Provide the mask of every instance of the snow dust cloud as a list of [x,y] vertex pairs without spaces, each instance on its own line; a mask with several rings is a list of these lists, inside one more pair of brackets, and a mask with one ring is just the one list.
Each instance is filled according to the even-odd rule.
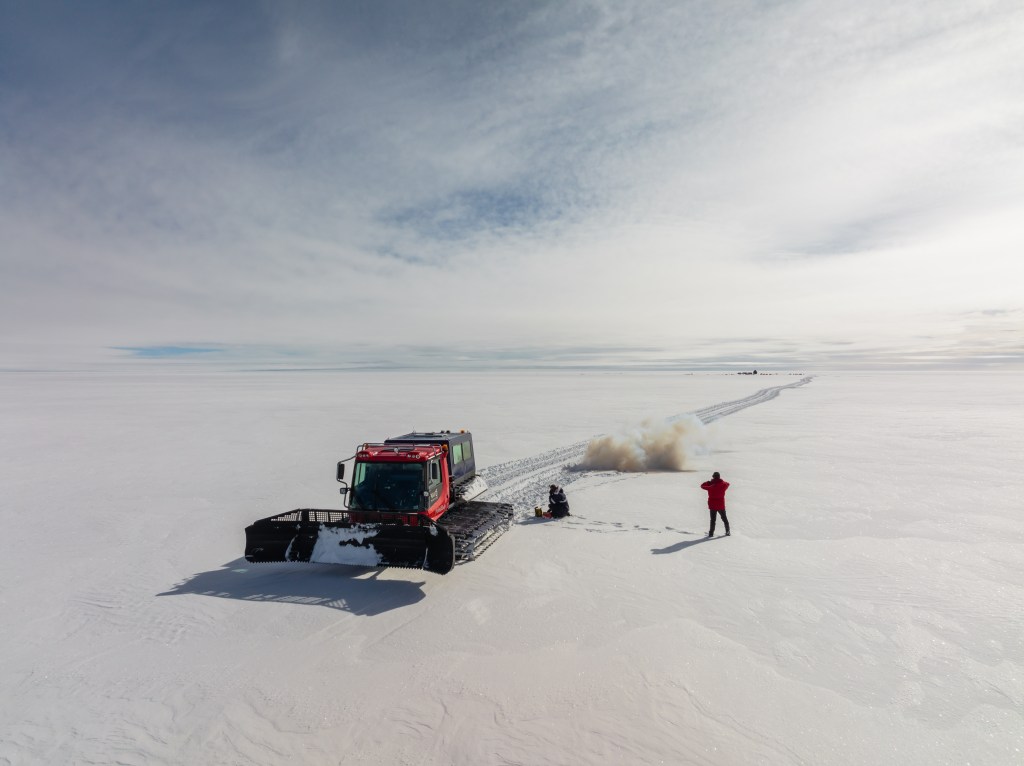
[[624,472],[667,471],[686,471],[688,458],[697,454],[707,454],[709,435],[706,426],[694,415],[670,423],[645,421],[638,429],[621,434],[596,437],[588,445],[583,459],[576,467],[580,469],[599,470],[612,470]]

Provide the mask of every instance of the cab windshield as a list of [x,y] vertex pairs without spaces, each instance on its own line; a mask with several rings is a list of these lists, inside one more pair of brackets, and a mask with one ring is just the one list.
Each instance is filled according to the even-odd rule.
[[354,479],[349,495],[349,508],[363,510],[416,512],[421,510],[422,494],[424,487],[424,463],[374,463],[360,462],[355,465]]

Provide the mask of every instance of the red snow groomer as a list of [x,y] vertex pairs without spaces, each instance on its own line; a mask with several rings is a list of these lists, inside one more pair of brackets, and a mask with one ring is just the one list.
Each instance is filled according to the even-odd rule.
[[471,433],[443,431],[430,433],[411,433],[379,443],[362,443],[355,453],[351,487],[345,483],[345,461],[337,463],[337,480],[343,483],[344,510],[299,509],[256,521],[246,529],[245,558],[251,562],[295,561],[379,567],[390,566],[420,568],[442,574],[449,572],[458,560],[472,559],[510,527],[515,513],[510,504],[472,500],[487,489],[486,484],[476,473]]

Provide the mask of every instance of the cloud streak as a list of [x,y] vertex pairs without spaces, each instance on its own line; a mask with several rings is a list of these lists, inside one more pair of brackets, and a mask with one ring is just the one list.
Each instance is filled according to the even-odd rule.
[[[189,341],[343,351],[362,342],[383,350],[441,344],[454,358],[474,350],[535,348],[542,359],[570,347],[658,347],[671,359],[702,360],[705,337],[723,336],[735,362],[765,351],[740,339],[767,335],[808,350],[842,339],[866,362],[881,349],[916,353],[908,338],[932,334],[935,349],[961,345],[960,329],[941,318],[982,308],[1014,312],[1022,307],[1011,278],[1024,242],[1024,167],[1019,141],[1024,116],[1018,106],[1024,12],[999,2],[897,7],[873,1],[852,6],[806,0],[790,3],[533,2],[508,7],[464,2],[276,5],[186,4],[155,6],[24,4],[0,8],[0,222],[6,238],[0,261],[0,320],[37,346],[70,340],[84,348],[176,346]],[[971,331],[982,347],[1006,345]]]

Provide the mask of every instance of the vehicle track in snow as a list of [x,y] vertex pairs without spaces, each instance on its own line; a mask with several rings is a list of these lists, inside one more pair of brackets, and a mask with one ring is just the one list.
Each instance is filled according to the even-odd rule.
[[[519,513],[534,506],[544,487],[555,484],[566,487],[584,475],[582,471],[572,469],[582,460],[588,444],[596,437],[553,449],[534,456],[509,461],[484,468],[479,472],[490,488],[479,498],[490,501],[511,503]],[[799,387],[811,382],[813,375],[789,384],[762,389],[751,395],[741,399],[717,403],[696,411],[681,414],[666,418],[664,422],[669,423],[693,416],[707,424],[739,411],[774,399],[784,390]]]

